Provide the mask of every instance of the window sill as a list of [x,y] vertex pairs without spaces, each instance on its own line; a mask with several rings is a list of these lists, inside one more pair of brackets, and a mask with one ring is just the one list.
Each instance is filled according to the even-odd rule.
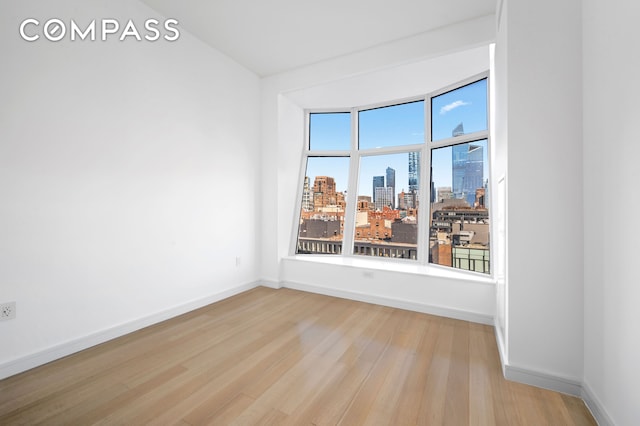
[[386,271],[427,276],[464,281],[469,281],[489,285],[495,285],[496,281],[492,276],[488,276],[478,273],[433,265],[423,265],[415,261],[387,259],[380,259],[361,256],[319,255],[308,254],[310,255],[293,255],[282,258],[288,261],[294,261],[309,262],[341,266],[363,269]]

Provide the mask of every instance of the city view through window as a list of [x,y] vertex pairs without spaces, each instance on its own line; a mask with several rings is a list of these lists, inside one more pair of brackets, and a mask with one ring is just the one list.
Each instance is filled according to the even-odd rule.
[[[309,135],[298,227],[296,254],[319,254],[367,256],[428,261],[435,264],[482,273],[490,273],[489,178],[487,108],[487,80],[483,79],[453,89],[439,95],[412,102],[347,112],[309,114]],[[352,114],[358,114],[357,140],[352,143]],[[429,102],[431,114],[425,114],[425,102]],[[355,173],[350,174],[349,166],[358,168]],[[347,224],[347,217],[354,219]]]

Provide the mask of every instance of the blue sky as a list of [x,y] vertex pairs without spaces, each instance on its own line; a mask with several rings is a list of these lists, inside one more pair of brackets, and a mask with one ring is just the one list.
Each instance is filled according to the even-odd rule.
[[[364,149],[425,143],[424,101],[418,101],[394,106],[361,111],[359,115],[359,147]],[[487,95],[486,79],[432,98],[432,129],[434,141],[450,137],[454,128],[462,122],[465,134],[487,129]],[[350,150],[351,122],[350,113],[328,113],[326,114],[310,114],[310,150]],[[360,166],[358,195],[372,196],[372,176],[385,176],[388,166],[396,170],[396,195],[403,189],[408,190],[408,153],[388,155],[375,155],[363,157]],[[347,190],[349,159],[345,158],[310,158],[307,165],[306,176],[309,176],[311,186],[315,177],[321,175],[332,176],[336,181],[338,192]],[[451,148],[433,151],[432,164],[436,187],[451,186]],[[487,150],[485,147],[485,180],[488,176]]]
[[351,118],[350,113],[316,113],[310,115],[310,150],[350,150],[351,126]]
[[424,101],[420,101],[363,111],[359,112],[359,149],[373,149],[383,147],[398,146],[425,143],[425,124]]
[[463,123],[465,134],[487,129],[487,84],[485,79],[474,83],[432,98],[432,139],[436,141],[451,137],[453,129],[459,124]]

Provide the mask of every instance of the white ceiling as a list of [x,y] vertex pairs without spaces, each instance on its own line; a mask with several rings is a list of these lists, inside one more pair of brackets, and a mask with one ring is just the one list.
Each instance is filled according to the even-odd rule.
[[141,0],[165,16],[177,19],[181,27],[261,76],[274,74],[416,35],[441,27],[495,13],[496,0],[274,0]]

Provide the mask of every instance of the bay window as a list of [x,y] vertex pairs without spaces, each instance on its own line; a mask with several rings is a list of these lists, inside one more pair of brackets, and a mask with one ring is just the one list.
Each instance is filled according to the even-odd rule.
[[488,104],[488,77],[483,74],[427,95],[382,104],[331,111],[306,111],[306,135],[303,163],[304,171],[299,194],[296,255],[363,256],[437,265],[486,274],[491,272],[490,239],[490,204]]

